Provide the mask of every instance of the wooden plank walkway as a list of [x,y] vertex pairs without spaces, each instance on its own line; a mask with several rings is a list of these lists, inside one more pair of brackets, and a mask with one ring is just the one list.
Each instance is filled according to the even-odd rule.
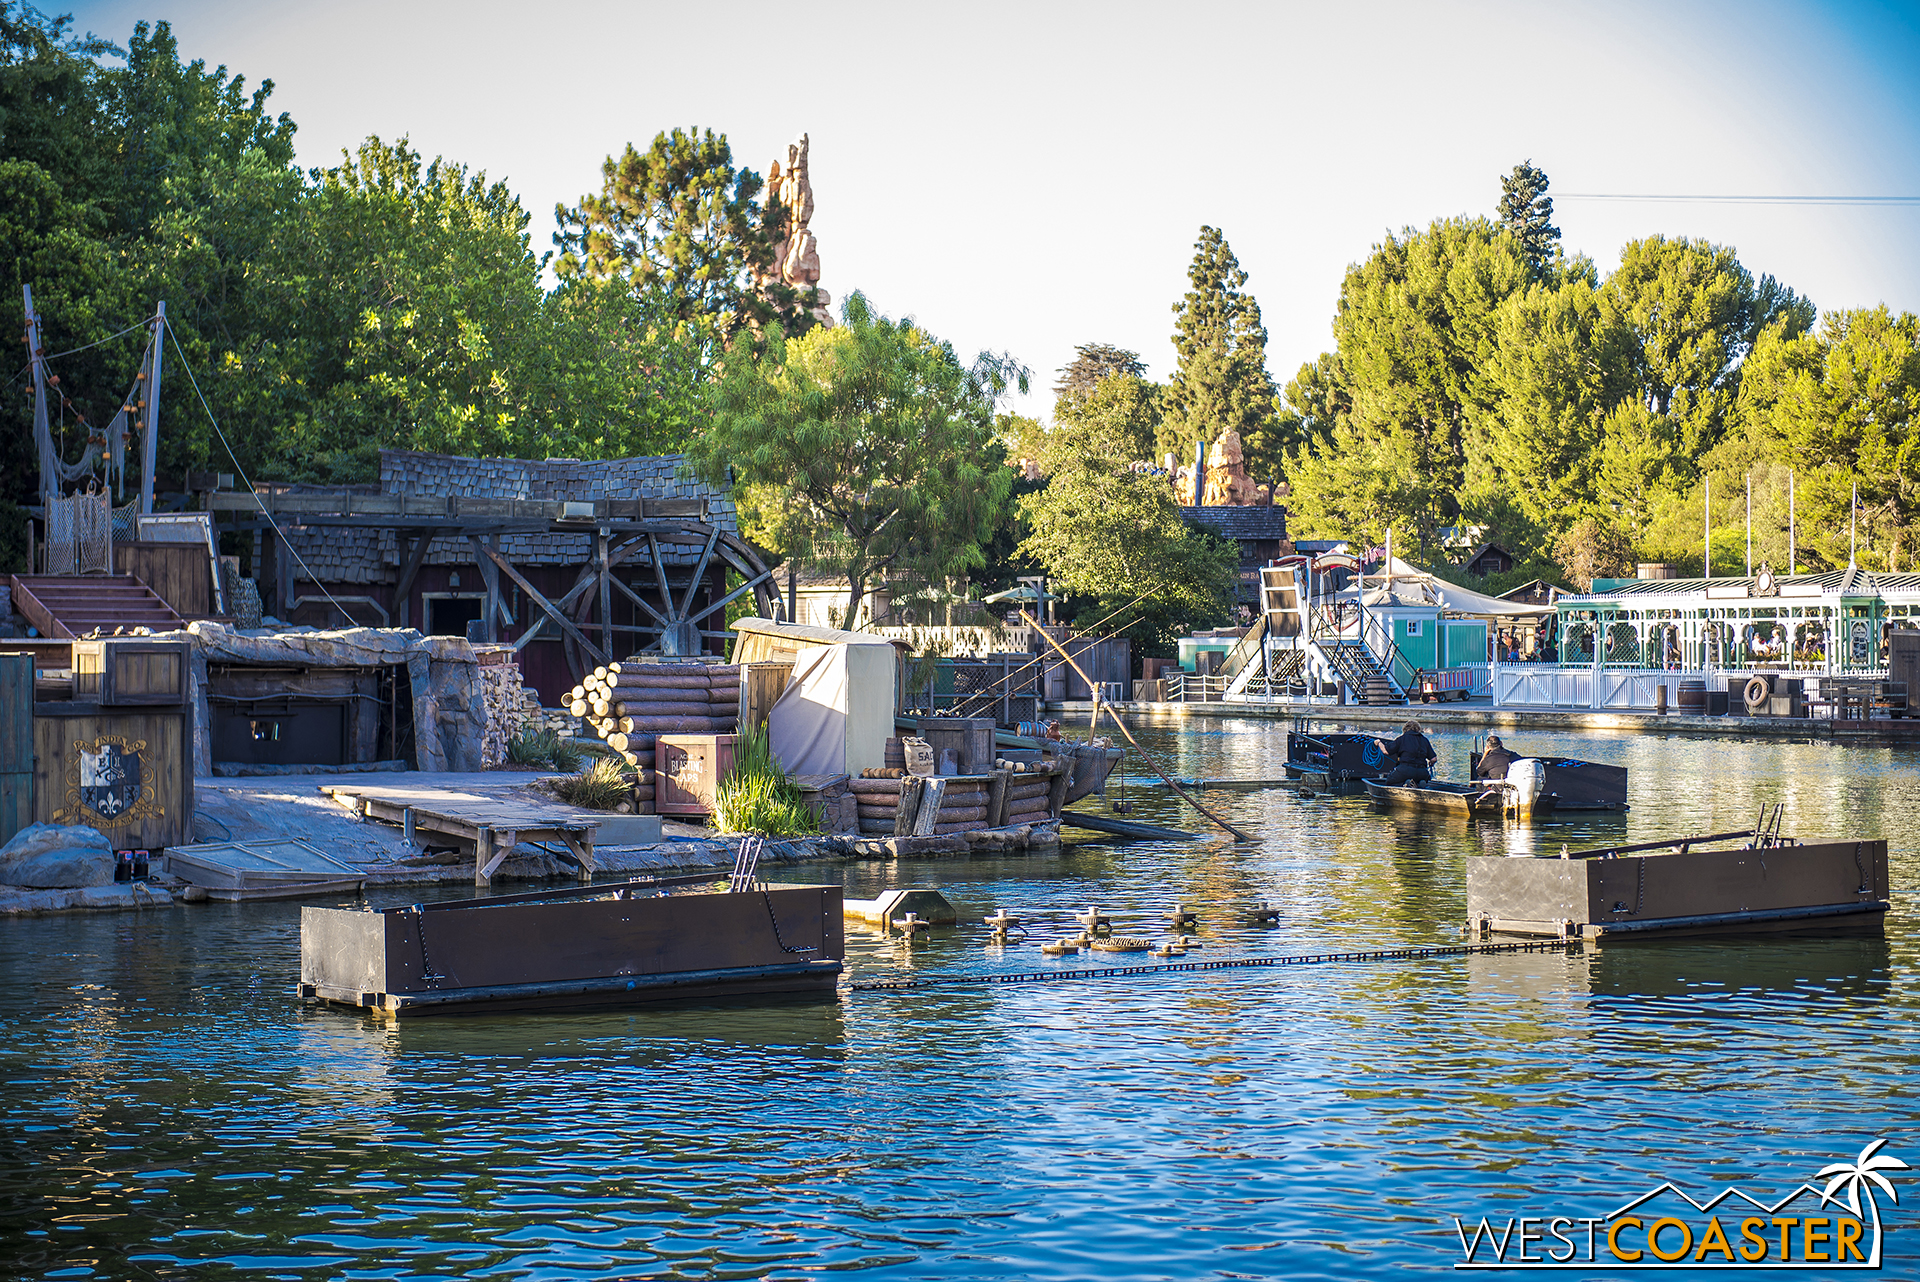
[[602,821],[568,809],[427,785],[321,784],[320,791],[362,816],[400,824],[409,843],[423,830],[475,845],[475,884],[485,886],[519,841],[561,841],[577,860],[579,880],[591,880],[594,872],[593,838]]

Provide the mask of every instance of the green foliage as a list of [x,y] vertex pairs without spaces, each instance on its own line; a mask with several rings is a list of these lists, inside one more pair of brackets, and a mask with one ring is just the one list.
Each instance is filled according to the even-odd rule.
[[[106,424],[133,380],[145,333],[111,338],[164,300],[185,361],[170,349],[159,444],[160,488],[178,487],[187,469],[233,468],[184,376],[190,370],[232,442],[241,471],[260,478],[338,483],[371,479],[380,447],[528,456],[604,457],[669,450],[701,421],[713,337],[679,315],[673,282],[644,292],[571,278],[548,290],[529,242],[527,215],[507,188],[461,166],[373,138],[328,170],[304,173],[293,165],[293,121],[266,109],[271,88],[181,57],[168,24],[137,25],[124,51],[0,0],[0,257],[12,267],[0,296],[0,323],[18,330],[20,283],[29,283],[47,325],[48,351],[88,348],[52,362],[63,392],[65,457],[77,457],[87,429]],[[0,501],[30,501],[37,477],[22,397],[0,398]]]
[[982,562],[981,548],[1005,516],[1012,475],[995,432],[994,403],[1012,384],[1026,390],[1027,373],[1008,358],[984,354],[965,366],[950,346],[906,320],[890,321],[856,292],[846,301],[843,325],[788,339],[772,331],[763,357],[735,356],[712,391],[713,424],[687,447],[695,473],[716,483],[732,472],[744,525],[755,538],[814,568],[846,578],[850,592],[845,617],[854,618],[871,581],[904,570],[930,581],[964,572]]
[[[1172,636],[1225,619],[1230,611],[1237,575],[1237,550],[1229,543],[1184,524],[1163,477],[1133,468],[1137,438],[1122,419],[1091,414],[1057,424],[1049,438],[1051,475],[1045,487],[1020,499],[1020,516],[1028,532],[1018,550],[1045,568],[1054,590],[1076,597],[1075,620],[1087,625],[1118,610],[1124,611],[1110,628],[1163,653]],[[1128,378],[1110,378],[1100,383],[1099,392],[1123,387]]]
[[537,768],[551,763],[561,740],[557,730],[550,727],[538,727],[534,722],[525,722],[505,743],[505,755],[508,762],[518,765]]
[[1502,196],[1497,209],[1500,224],[1516,242],[1520,253],[1536,279],[1546,276],[1559,250],[1560,230],[1550,224],[1553,214],[1551,198],[1546,194],[1549,186],[1547,174],[1532,165],[1530,159],[1515,166],[1510,176],[1502,177]]
[[568,738],[558,737],[550,750],[549,759],[554,769],[561,772],[570,774],[579,771],[588,754],[578,742]]
[[1590,590],[1594,578],[1631,577],[1635,571],[1633,543],[1618,526],[1588,516],[1567,529],[1556,541],[1553,551],[1555,560],[1582,591]]
[[613,759],[601,759],[575,773],[554,781],[553,788],[559,799],[569,804],[592,810],[611,811],[623,802],[631,802],[634,784],[632,776],[626,773],[621,762]]
[[782,289],[770,300],[749,286],[750,274],[770,269],[774,242],[784,237],[778,205],[770,215],[757,202],[765,183],[753,170],[735,168],[726,137],[709,130],[675,130],[658,134],[644,154],[629,144],[622,155],[605,159],[601,193],[583,196],[578,206],[556,208],[559,276],[623,282],[636,296],[655,300],[665,314],[708,340],[728,337],[744,324],[778,323],[795,335],[810,326],[805,304],[792,289]]
[[1137,353],[1105,344],[1094,343],[1077,346],[1075,360],[1060,371],[1060,381],[1055,384],[1056,412],[1075,398],[1088,394],[1104,379],[1115,376],[1144,377],[1145,369]]
[[1248,280],[1220,229],[1203,225],[1188,272],[1191,289],[1174,308],[1177,318],[1173,341],[1180,364],[1165,393],[1165,415],[1158,434],[1158,453],[1172,452],[1183,460],[1192,458],[1196,441],[1210,444],[1229,430],[1240,435],[1249,473],[1274,476],[1283,464],[1284,443],[1276,431],[1273,382],[1266,368],[1266,332],[1257,301],[1243,290]]
[[819,834],[819,822],[812,809],[802,802],[799,790],[791,784],[772,752],[764,725],[742,733],[737,740],[733,769],[717,786],[711,820],[716,831],[755,834],[774,837],[793,837]]

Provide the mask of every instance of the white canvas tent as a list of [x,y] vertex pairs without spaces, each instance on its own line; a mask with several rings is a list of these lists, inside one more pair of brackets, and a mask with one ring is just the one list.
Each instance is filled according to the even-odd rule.
[[789,682],[768,713],[769,744],[776,759],[788,776],[856,774],[863,769],[885,765],[885,742],[894,732],[894,649],[889,643],[831,644],[798,650]]
[[1402,606],[1431,606],[1453,615],[1488,618],[1533,617],[1552,612],[1551,608],[1507,601],[1446,582],[1395,557],[1389,557],[1386,568],[1382,573],[1355,580],[1337,596],[1344,601],[1360,600],[1367,608]]

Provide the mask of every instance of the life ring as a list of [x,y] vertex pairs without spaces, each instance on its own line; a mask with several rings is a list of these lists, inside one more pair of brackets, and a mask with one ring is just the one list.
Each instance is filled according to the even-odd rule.
[[1757,675],[1750,678],[1743,688],[1743,702],[1750,711],[1765,707],[1771,696],[1771,690],[1766,678]]

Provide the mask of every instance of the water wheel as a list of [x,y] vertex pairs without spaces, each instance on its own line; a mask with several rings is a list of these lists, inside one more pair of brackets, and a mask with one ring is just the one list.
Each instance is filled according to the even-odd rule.
[[[576,682],[597,666],[638,654],[678,657],[702,654],[706,640],[724,638],[724,609],[751,592],[758,613],[768,617],[773,610],[772,573],[754,547],[740,536],[706,523],[624,537],[615,534],[605,542],[604,568],[599,551],[560,601],[572,620],[593,646],[610,652],[594,655],[569,632],[563,639],[568,666]],[[702,604],[697,601],[712,569],[722,564],[744,580],[732,590]],[[676,547],[695,556],[686,578],[680,581],[665,560]],[[631,584],[616,571],[647,566],[652,572],[633,575]],[[623,600],[632,607],[629,613],[617,608]]]

